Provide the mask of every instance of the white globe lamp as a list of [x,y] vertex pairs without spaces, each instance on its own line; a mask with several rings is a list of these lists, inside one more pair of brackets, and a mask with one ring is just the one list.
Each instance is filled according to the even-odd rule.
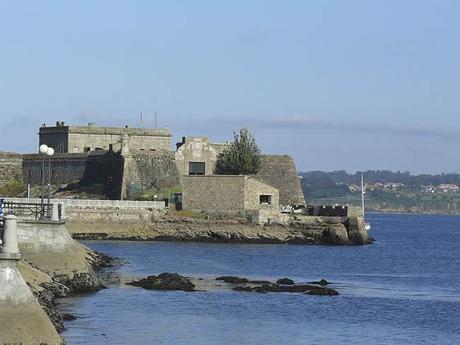
[[48,156],[52,156],[54,153],[54,149],[51,147],[47,147],[47,149],[46,153]]
[[47,145],[46,144],[42,144],[41,146],[40,144],[39,151],[39,152],[43,154],[47,154],[48,149],[49,149]]

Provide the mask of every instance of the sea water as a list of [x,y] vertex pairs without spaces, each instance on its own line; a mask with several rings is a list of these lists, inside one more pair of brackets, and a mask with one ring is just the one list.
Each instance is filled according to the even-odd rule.
[[66,323],[66,329],[62,334],[70,345],[85,344],[332,344],[460,344],[460,217],[410,215],[370,214],[368,218],[373,228],[369,234],[377,240],[372,246],[319,246],[185,243],[157,242],[116,242],[90,241],[84,243],[98,251],[128,260],[113,274],[126,280],[164,272],[177,272],[184,275],[209,279],[221,275],[233,275],[251,278],[276,280],[285,277],[304,282],[326,278],[340,292],[340,296],[312,296],[300,294],[276,293],[262,294],[215,290],[206,292],[154,291],[128,286],[115,280],[99,292],[63,300],[62,309],[75,314],[78,319]]

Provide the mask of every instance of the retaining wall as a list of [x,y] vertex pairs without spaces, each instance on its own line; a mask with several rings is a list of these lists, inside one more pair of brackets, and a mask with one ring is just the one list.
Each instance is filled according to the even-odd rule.
[[[165,201],[139,201],[117,200],[101,200],[79,199],[51,199],[50,203],[54,204],[57,203],[61,203],[65,204],[66,210],[67,212],[67,208],[81,208],[122,209],[155,209],[160,210],[165,208]],[[38,203],[42,202],[40,198],[5,198],[5,200],[9,202],[32,203]]]
[[66,230],[64,221],[41,221],[25,219],[18,219],[17,236],[18,234],[18,242],[21,253],[26,254],[34,254],[54,252],[63,252],[74,244],[73,240]]

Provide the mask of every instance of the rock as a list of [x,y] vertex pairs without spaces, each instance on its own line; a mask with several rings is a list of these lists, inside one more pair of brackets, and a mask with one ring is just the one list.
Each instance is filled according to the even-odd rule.
[[216,280],[220,280],[231,284],[244,284],[249,283],[249,280],[245,278],[243,278],[232,276],[220,276],[222,277],[217,277]]
[[249,292],[263,293],[276,292],[299,293],[303,293],[313,295],[337,295],[339,294],[336,290],[329,288],[320,287],[312,285],[303,284],[297,285],[291,285],[266,284],[253,287],[248,286],[242,287],[238,286],[233,288],[234,291]]
[[152,275],[138,281],[134,281],[127,284],[140,287],[147,289],[154,290],[173,290],[190,291],[194,291],[195,285],[187,278],[176,273],[163,273],[157,276]]
[[97,277],[93,272],[84,272],[80,273],[75,273],[72,278],[66,274],[61,274],[53,276],[53,281],[64,285],[70,289],[71,293],[88,292],[100,290],[105,287],[100,283]]
[[331,284],[331,283],[324,279],[320,279],[322,280],[309,282],[309,284],[313,284],[325,286],[326,285]]
[[316,287],[314,288],[309,290],[304,294],[313,295],[325,295],[330,296],[339,295],[338,291],[334,290],[336,289],[321,287]]
[[263,280],[250,280],[246,278],[237,277],[233,276],[220,276],[222,277],[217,277],[216,280],[220,280],[230,284],[272,284],[272,282]]
[[338,245],[349,244],[349,240],[347,231],[346,227],[342,224],[332,224],[326,229],[322,232],[322,241],[329,244],[334,244]]
[[62,319],[65,321],[72,321],[77,319],[78,318],[74,315],[70,313],[63,313],[62,315]]
[[252,292],[253,290],[254,289],[248,286],[237,286],[233,288],[234,291],[247,292]]
[[294,281],[288,278],[281,278],[283,279],[278,279],[276,282],[276,284],[287,285],[294,285]]

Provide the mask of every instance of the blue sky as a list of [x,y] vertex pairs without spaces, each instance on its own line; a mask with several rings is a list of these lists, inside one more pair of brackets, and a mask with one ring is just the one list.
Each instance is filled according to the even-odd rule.
[[290,154],[295,158],[298,170],[373,169],[407,170],[413,172],[460,172],[460,0],[408,0],[198,1],[84,1],[0,1],[0,151],[33,152],[38,146],[37,128],[43,121],[50,125],[60,120],[73,124],[125,125],[138,126],[139,112],[143,112],[145,121],[141,126],[153,126],[154,111],[158,112],[158,124],[172,129],[176,140],[185,135],[206,135],[216,142],[232,139],[232,131],[246,126],[251,129],[264,152],[276,154]]

